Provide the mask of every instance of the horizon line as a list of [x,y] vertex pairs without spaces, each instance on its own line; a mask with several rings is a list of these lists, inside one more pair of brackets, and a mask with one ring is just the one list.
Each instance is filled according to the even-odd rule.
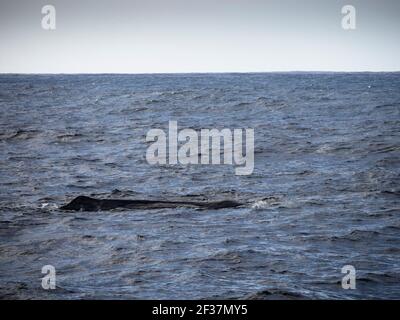
[[353,73],[400,73],[400,70],[386,71],[388,70],[376,71],[367,70],[359,71],[348,71],[314,70],[294,70],[292,71],[200,71],[178,72],[0,72],[0,75],[166,75],[203,74],[247,74],[288,73]]

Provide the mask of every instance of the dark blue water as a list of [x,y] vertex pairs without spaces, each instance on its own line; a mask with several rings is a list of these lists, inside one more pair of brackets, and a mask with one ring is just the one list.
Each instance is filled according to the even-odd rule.
[[[266,298],[400,298],[400,73],[348,74],[294,74],[121,75],[1,75],[0,83],[0,297],[7,298]],[[255,128],[255,169],[251,176],[236,176],[230,165],[153,166],[146,162],[146,133],[153,128],[167,129],[169,120],[178,121],[179,128]],[[185,198],[202,200],[231,199],[250,203],[242,208],[217,210],[171,209],[99,212],[63,212],[57,208],[78,195],[89,195],[106,198],[153,199]],[[48,264],[54,265],[57,273],[57,289],[49,292],[41,288],[41,267]],[[356,290],[341,289],[341,267],[352,264],[357,270]]]

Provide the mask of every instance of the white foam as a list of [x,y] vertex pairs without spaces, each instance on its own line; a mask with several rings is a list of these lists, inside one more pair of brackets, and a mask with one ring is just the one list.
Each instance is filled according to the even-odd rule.
[[45,210],[53,210],[58,209],[58,205],[54,203],[42,203],[40,207],[40,209]]
[[255,210],[258,210],[267,208],[272,204],[268,201],[262,200],[259,200],[252,204],[251,208]]

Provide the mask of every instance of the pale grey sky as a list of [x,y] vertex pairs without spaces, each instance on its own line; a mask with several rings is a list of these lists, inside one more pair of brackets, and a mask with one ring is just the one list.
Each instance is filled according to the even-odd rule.
[[[400,0],[196,0],[0,0],[0,73],[140,73],[185,72],[251,72],[274,71],[400,71]],[[357,11],[357,30],[343,30],[341,26],[341,7],[348,4],[353,5]],[[43,30],[41,26],[41,7],[50,3],[56,7],[56,30],[50,31]]]

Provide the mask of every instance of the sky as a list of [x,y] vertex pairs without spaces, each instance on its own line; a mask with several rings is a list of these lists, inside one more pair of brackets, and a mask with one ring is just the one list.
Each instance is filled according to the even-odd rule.
[[[0,0],[0,73],[173,73],[196,72],[265,72],[288,71],[400,71],[400,0],[392,0],[183,0]],[[52,4],[56,10],[56,30],[46,30],[42,28],[42,6]],[[344,30],[341,23],[343,16],[341,10],[344,5],[353,5],[356,10],[356,30]]]

